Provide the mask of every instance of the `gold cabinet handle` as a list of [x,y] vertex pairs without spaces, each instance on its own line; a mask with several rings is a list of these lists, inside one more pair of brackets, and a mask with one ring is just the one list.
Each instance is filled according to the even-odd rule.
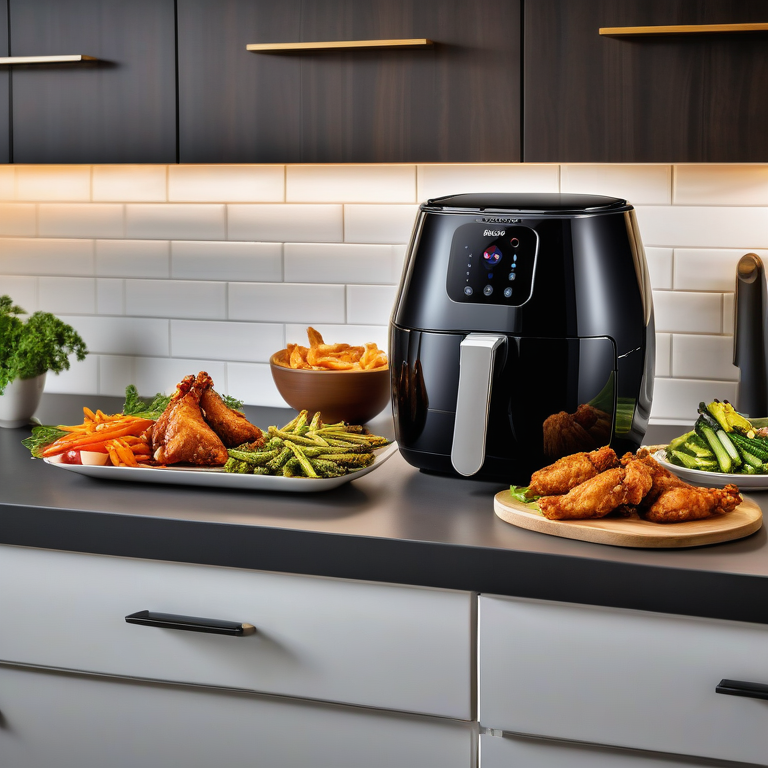
[[404,48],[415,48],[431,46],[435,44],[430,39],[416,39],[364,40],[345,41],[305,42],[257,44],[250,44],[246,46],[247,50],[258,53],[318,51],[356,48],[361,49]]
[[33,56],[22,56],[0,57],[0,65],[31,64],[39,64],[57,63],[87,61],[95,61],[99,59],[89,56],[76,54],[74,55]]
[[599,28],[599,34],[605,36],[612,36],[616,37],[644,35],[665,35],[723,33],[735,33],[768,31],[768,23],[737,23],[732,24],[686,25],[660,26],[618,27]]

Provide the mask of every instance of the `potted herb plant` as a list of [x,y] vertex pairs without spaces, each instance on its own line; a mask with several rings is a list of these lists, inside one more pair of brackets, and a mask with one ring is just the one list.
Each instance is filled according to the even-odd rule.
[[69,355],[75,355],[77,360],[82,361],[88,353],[85,343],[74,329],[52,314],[38,311],[24,320],[18,316],[26,314],[22,308],[14,304],[7,294],[0,297],[0,427],[17,427],[26,425],[37,408],[43,390],[47,372],[51,371],[57,374],[70,368]]

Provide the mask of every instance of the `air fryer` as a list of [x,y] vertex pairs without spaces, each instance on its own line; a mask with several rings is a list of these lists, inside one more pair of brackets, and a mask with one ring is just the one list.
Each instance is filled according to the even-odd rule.
[[428,471],[526,484],[532,472],[564,455],[610,445],[619,453],[638,449],[646,430],[652,395],[654,355],[654,324],[651,292],[644,252],[633,208],[625,200],[594,195],[474,194],[431,199],[420,206],[390,325],[390,362],[396,435],[401,453],[410,464]]

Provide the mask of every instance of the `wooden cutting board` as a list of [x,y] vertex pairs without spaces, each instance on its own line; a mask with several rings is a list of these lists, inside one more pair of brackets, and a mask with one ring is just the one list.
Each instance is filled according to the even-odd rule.
[[495,495],[494,509],[497,516],[506,522],[516,526],[556,536],[618,546],[648,548],[681,548],[719,543],[746,537],[762,527],[762,513],[760,507],[753,501],[746,499],[729,514],[701,520],[670,524],[659,524],[640,519],[612,517],[598,519],[561,521],[548,519],[527,507],[512,497],[508,490]]

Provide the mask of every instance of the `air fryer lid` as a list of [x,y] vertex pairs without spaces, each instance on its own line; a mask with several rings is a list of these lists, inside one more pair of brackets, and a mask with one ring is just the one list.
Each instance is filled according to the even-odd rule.
[[420,209],[430,211],[505,213],[513,212],[517,214],[528,213],[540,215],[553,215],[614,213],[622,209],[630,210],[631,206],[623,199],[597,195],[579,194],[563,194],[557,193],[547,194],[525,193],[515,194],[480,193],[452,195],[428,200]]

